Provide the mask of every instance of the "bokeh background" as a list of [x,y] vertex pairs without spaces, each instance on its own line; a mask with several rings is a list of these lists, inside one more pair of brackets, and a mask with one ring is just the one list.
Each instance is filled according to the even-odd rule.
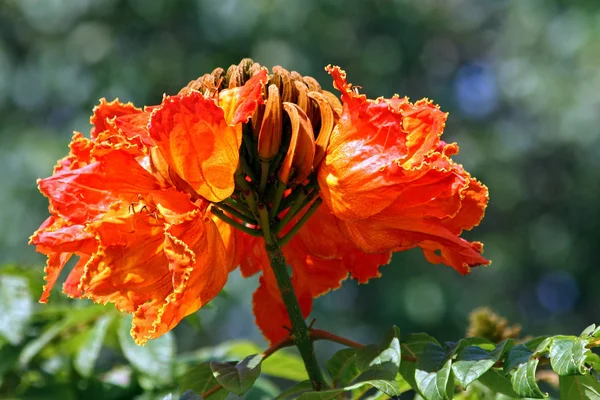
[[[391,265],[382,268],[382,278],[360,286],[348,280],[340,290],[316,300],[314,314],[319,328],[329,329],[359,341],[377,340],[392,323],[400,326],[403,332],[426,331],[444,341],[463,337],[470,310],[487,305],[533,334],[577,333],[593,322],[599,322],[600,236],[600,3],[596,0],[204,0],[2,0],[0,8],[0,263],[42,270],[44,258],[27,245],[28,237],[47,216],[47,202],[36,190],[35,179],[49,175],[57,159],[64,156],[73,130],[88,132],[90,111],[102,96],[145,105],[160,103],[163,93],[174,94],[189,81],[219,66],[226,67],[247,56],[266,66],[280,65],[318,79],[324,88],[334,90],[323,67],[331,62],[346,69],[350,82],[361,86],[368,97],[406,95],[414,100],[428,96],[451,114],[443,139],[458,142],[462,152],[456,159],[490,188],[491,200],[483,223],[464,237],[485,242],[485,254],[494,263],[463,278],[449,267],[427,264],[419,249],[395,255]],[[233,272],[225,295],[214,300],[212,307],[199,311],[200,327],[192,336],[184,326],[177,331],[178,349],[188,349],[240,337],[263,341],[253,322],[249,301],[257,279],[245,280]],[[317,345],[322,353],[331,351],[324,345]]]

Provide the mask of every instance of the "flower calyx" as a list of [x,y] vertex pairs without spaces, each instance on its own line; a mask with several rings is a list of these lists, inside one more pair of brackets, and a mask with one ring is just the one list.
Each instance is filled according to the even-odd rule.
[[[215,215],[231,225],[253,235],[259,232],[268,240],[267,236],[288,240],[299,227],[287,226],[303,210],[307,211],[298,222],[302,224],[321,203],[314,173],[323,157],[332,131],[339,117],[342,107],[336,96],[322,89],[315,79],[277,66],[272,71],[263,89],[263,104],[259,104],[251,118],[242,127],[242,143],[240,147],[240,160],[235,176],[236,187],[234,193],[224,201],[214,204]],[[241,86],[263,67],[246,58],[240,64],[229,67],[226,72],[220,68],[190,83],[185,90],[196,90],[209,96],[218,97],[220,90]]]

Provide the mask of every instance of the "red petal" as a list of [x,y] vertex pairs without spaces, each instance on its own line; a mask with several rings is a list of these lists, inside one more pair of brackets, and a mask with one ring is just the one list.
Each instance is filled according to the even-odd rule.
[[[56,213],[71,222],[82,224],[107,211],[112,203],[119,198],[126,198],[130,202],[136,202],[138,194],[162,190],[157,181],[150,173],[140,166],[138,162],[128,154],[118,151],[114,151],[105,155],[98,161],[73,171],[64,171],[47,178],[38,181],[39,189],[50,201],[51,206]],[[127,171],[126,175],[122,171]]]
[[[424,249],[426,256],[430,262],[443,263],[452,267],[462,274],[468,273],[470,268],[479,265],[489,265],[490,261],[481,256],[482,246],[476,242],[471,243],[459,237],[447,229],[438,221],[414,217],[409,217],[393,212],[386,212],[363,221],[353,222],[343,222],[341,226],[345,233],[362,249],[366,252],[399,251],[407,250],[418,246]],[[441,250],[441,256],[433,256],[435,250]]]
[[253,115],[258,105],[264,102],[262,94],[264,86],[268,79],[268,72],[266,68],[262,68],[255,75],[246,82],[243,86],[224,90],[219,93],[219,105],[224,111],[225,118],[228,124],[233,126],[243,122],[248,122],[249,118]]
[[[281,341],[290,335],[291,323],[287,312],[271,273],[265,271],[265,275],[261,276],[259,286],[253,296],[253,311],[256,319],[256,323],[267,340],[271,344]],[[312,307],[312,297],[309,292],[299,286],[297,281],[294,281],[294,287],[304,318],[309,315]]]
[[234,188],[234,174],[238,164],[241,139],[241,124],[234,127],[228,125],[224,118],[223,110],[215,104],[213,100],[206,98],[195,91],[183,96],[166,97],[161,107],[153,112],[150,124],[150,134],[157,144],[161,152],[173,170],[199,194],[210,201],[217,202],[230,196]]
[[143,111],[136,107],[130,102],[126,103],[122,103],[117,99],[111,102],[106,101],[106,99],[102,98],[99,105],[95,106],[93,112],[90,122],[94,127],[91,132],[92,138],[96,138],[100,133],[108,129],[107,121],[117,117],[119,117],[127,115],[140,113]]

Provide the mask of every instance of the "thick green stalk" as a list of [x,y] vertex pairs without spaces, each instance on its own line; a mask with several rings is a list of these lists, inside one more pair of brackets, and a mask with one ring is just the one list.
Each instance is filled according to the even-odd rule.
[[287,270],[287,265],[277,238],[273,237],[269,238],[265,238],[266,248],[270,261],[271,267],[275,275],[280,292],[291,322],[292,327],[291,337],[299,351],[305,365],[310,380],[315,390],[321,390],[324,386],[324,382],[321,370],[317,362],[312,341],[299,304],[293,288],[291,280]]

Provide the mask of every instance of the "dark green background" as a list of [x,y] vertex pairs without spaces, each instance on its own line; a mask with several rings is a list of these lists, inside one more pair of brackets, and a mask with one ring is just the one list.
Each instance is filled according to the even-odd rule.
[[[399,325],[404,332],[425,330],[444,341],[463,337],[469,310],[486,304],[520,325],[530,334],[577,333],[592,322],[600,322],[598,310],[600,199],[600,7],[598,1],[520,0],[322,0],[225,0],[185,1],[149,0],[2,0],[0,8],[0,263],[14,263],[41,269],[45,259],[26,244],[28,237],[46,217],[47,202],[36,190],[35,179],[49,175],[56,160],[65,155],[72,130],[88,131],[91,110],[101,96],[144,105],[160,103],[163,93],[174,94],[189,81],[219,66],[225,67],[247,56],[267,66],[280,65],[318,79],[324,88],[334,90],[323,67],[328,64],[342,65],[352,83],[362,86],[369,97],[407,95],[414,100],[427,96],[451,113],[443,139],[460,143],[461,153],[456,159],[490,188],[491,200],[484,222],[464,237],[485,242],[485,254],[494,263],[463,278],[449,267],[427,264],[419,250],[394,255],[391,266],[382,268],[383,277],[361,287],[349,281],[339,290],[315,301],[316,326],[359,340],[377,340],[391,323]],[[257,279],[244,280],[234,272],[227,287],[229,295],[218,298],[210,309],[199,311],[204,333],[200,337],[179,334],[182,347],[205,345],[236,337],[260,338],[250,311],[250,298]]]

